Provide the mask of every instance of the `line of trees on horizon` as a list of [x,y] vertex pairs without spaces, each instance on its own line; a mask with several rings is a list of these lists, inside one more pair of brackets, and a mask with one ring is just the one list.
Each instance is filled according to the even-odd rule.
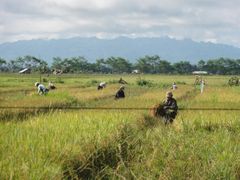
[[178,62],[172,63],[166,60],[162,60],[158,55],[139,57],[134,64],[128,60],[124,58],[120,57],[111,57],[103,59],[98,59],[93,63],[88,62],[88,60],[81,56],[76,57],[66,58],[54,57],[51,66],[45,61],[41,59],[37,58],[33,56],[29,56],[19,57],[13,60],[7,61],[0,57],[0,72],[18,72],[25,68],[29,68],[33,72],[48,73],[55,69],[62,70],[63,73],[131,73],[132,71],[137,69],[140,73],[157,74],[159,73],[164,74],[190,74],[194,71],[206,71],[212,74],[227,75],[236,75],[240,74],[240,59],[221,58],[215,59],[210,59],[206,61],[201,60],[196,64],[192,64],[188,61],[183,60]]

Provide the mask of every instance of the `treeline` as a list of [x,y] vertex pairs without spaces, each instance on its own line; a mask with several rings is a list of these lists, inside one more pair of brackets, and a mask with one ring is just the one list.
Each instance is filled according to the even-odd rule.
[[180,61],[175,63],[171,63],[165,60],[163,60],[157,55],[153,56],[149,56],[141,57],[135,61],[137,63],[132,63],[128,60],[124,58],[120,57],[111,57],[103,59],[98,59],[93,63],[88,62],[84,57],[61,58],[57,57],[53,58],[53,62],[50,67],[47,62],[41,59],[37,58],[33,56],[29,56],[19,57],[14,60],[8,62],[2,58],[0,58],[0,72],[17,72],[25,68],[29,68],[33,72],[49,73],[51,70],[56,69],[61,70],[65,73],[130,73],[134,70],[137,70],[142,73],[157,74],[157,73],[168,74],[189,74],[196,70],[207,71],[212,74],[233,75],[240,74],[240,59],[235,60],[235,59],[224,58],[212,59],[205,61],[201,60],[196,64],[192,64],[188,61]]

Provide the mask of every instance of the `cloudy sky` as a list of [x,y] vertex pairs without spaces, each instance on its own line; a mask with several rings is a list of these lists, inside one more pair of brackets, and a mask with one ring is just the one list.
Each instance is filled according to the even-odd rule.
[[178,39],[186,38],[190,38],[196,41],[207,41],[228,44],[240,47],[240,0],[0,0],[0,43],[20,40],[39,39],[53,39],[75,37],[75,36],[88,37],[95,36],[101,38],[112,38],[120,36],[137,37],[158,37],[167,36]]

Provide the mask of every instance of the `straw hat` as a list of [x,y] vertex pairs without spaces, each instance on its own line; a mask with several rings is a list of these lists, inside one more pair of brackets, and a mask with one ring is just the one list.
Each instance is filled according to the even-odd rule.
[[40,83],[38,82],[36,82],[35,84],[36,88]]
[[174,94],[170,91],[169,90],[166,94],[166,97],[172,97],[173,95]]

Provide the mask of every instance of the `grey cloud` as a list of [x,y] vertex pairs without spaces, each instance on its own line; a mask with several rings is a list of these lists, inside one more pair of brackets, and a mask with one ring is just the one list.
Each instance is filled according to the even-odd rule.
[[164,36],[168,35],[174,37],[190,38],[201,41],[205,41],[210,40],[240,46],[240,34],[238,31],[240,22],[239,18],[240,14],[238,0],[221,1],[217,0],[144,0],[142,1],[134,0],[58,0],[1,0],[0,13],[1,17],[0,24],[0,36],[1,42],[16,40],[27,38],[49,38],[53,37],[60,38],[64,38],[70,36],[90,36],[103,35],[106,37],[126,35],[133,36]]

